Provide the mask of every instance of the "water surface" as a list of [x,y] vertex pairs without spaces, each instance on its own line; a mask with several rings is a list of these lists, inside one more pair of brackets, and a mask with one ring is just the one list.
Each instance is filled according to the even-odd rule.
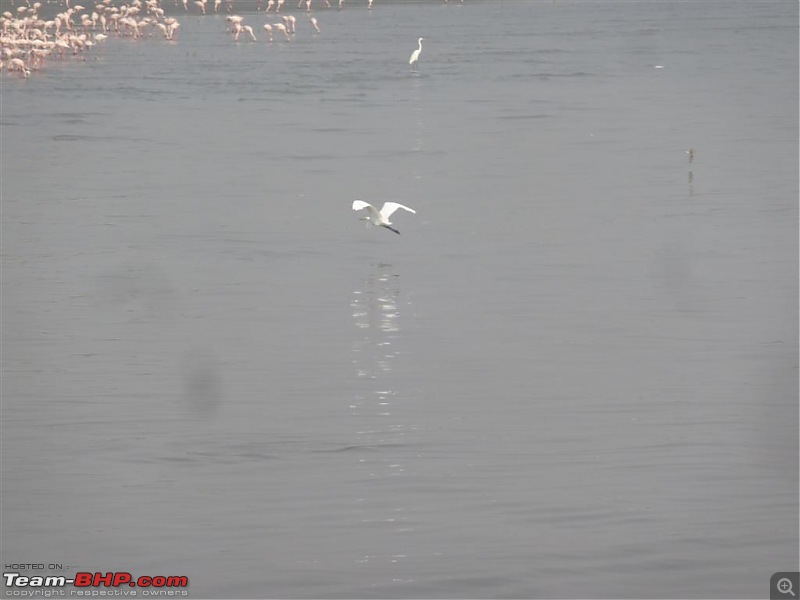
[[[2,485],[4,562],[59,562],[77,570],[189,576],[191,597],[280,598],[747,598],[764,596],[771,573],[798,565],[797,4],[789,3],[480,2],[407,4],[377,1],[373,10],[348,1],[345,10],[315,10],[323,34],[314,36],[301,13],[293,42],[231,42],[222,16],[182,15],[179,41],[111,39],[82,60],[49,65],[26,81],[2,73]],[[401,235],[365,227],[349,208],[353,199],[402,202],[418,210],[394,216]],[[418,72],[405,64],[420,35],[426,38]],[[241,12],[260,34],[263,13]]]

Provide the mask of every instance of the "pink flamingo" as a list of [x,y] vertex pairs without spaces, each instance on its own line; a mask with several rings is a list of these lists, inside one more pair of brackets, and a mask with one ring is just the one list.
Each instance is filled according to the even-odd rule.
[[291,39],[287,30],[286,26],[282,23],[274,23],[272,26],[274,30],[282,32],[285,36],[287,40]]
[[226,31],[229,27],[232,32],[236,25],[242,26],[243,17],[236,15],[230,15],[226,17],[227,26],[226,24]]
[[10,58],[7,69],[10,71],[19,71],[22,76],[26,79],[30,77],[31,71],[27,69],[25,63],[22,59],[18,58]]
[[265,24],[264,23],[263,28],[268,36],[268,41],[271,42],[273,41],[272,34],[272,26],[269,24]]
[[314,29],[316,33],[320,33],[320,29],[318,25],[317,19],[315,17],[311,17],[310,20],[311,24]]

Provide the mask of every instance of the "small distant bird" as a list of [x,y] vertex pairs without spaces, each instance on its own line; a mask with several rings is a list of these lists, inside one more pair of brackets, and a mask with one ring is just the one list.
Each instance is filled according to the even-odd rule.
[[693,162],[694,154],[694,148],[691,148],[687,150],[686,153],[688,155],[688,159],[689,163],[692,163]]
[[389,218],[397,209],[401,208],[412,213],[416,213],[415,210],[401,204],[392,202],[385,202],[380,211],[370,204],[356,199],[351,206],[355,212],[366,208],[369,214],[361,219],[369,222],[376,226],[380,226],[390,230],[397,234],[401,234],[398,230],[392,227]]
[[409,65],[415,65],[418,61],[421,54],[422,48],[422,42],[424,38],[420,37],[418,40],[418,48],[411,55],[409,61]]
[[291,40],[286,26],[282,23],[273,23],[271,28],[275,31],[282,32],[287,40]]
[[249,35],[252,41],[256,41],[256,37],[253,30],[252,26],[246,25],[242,25],[241,27],[243,31]]

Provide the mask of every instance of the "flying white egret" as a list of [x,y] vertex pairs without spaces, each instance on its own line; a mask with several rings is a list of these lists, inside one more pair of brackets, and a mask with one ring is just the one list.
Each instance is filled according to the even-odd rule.
[[393,202],[385,202],[380,211],[370,204],[363,201],[357,200],[352,203],[353,210],[356,211],[364,209],[368,210],[368,216],[362,217],[361,220],[366,220],[374,225],[384,227],[392,231],[397,234],[401,234],[398,230],[392,227],[389,218],[397,209],[401,208],[414,214],[415,210],[401,204]]
[[419,48],[414,51],[410,57],[409,61],[409,65],[414,65],[418,62],[422,49],[422,42],[424,38],[420,37],[418,41]]

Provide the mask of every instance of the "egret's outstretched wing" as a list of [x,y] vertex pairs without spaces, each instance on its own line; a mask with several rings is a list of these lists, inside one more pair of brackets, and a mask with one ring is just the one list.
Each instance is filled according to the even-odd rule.
[[360,200],[355,200],[352,204],[352,209],[355,211],[363,209],[372,206],[368,203]]
[[375,207],[368,203],[360,200],[355,200],[352,205],[353,210],[358,211],[358,210],[367,209],[370,214],[375,217],[380,217],[380,213]]
[[383,218],[388,220],[391,215],[398,209],[403,209],[409,212],[413,213],[417,212],[415,210],[401,204],[392,202],[386,202],[381,209],[380,213]]

